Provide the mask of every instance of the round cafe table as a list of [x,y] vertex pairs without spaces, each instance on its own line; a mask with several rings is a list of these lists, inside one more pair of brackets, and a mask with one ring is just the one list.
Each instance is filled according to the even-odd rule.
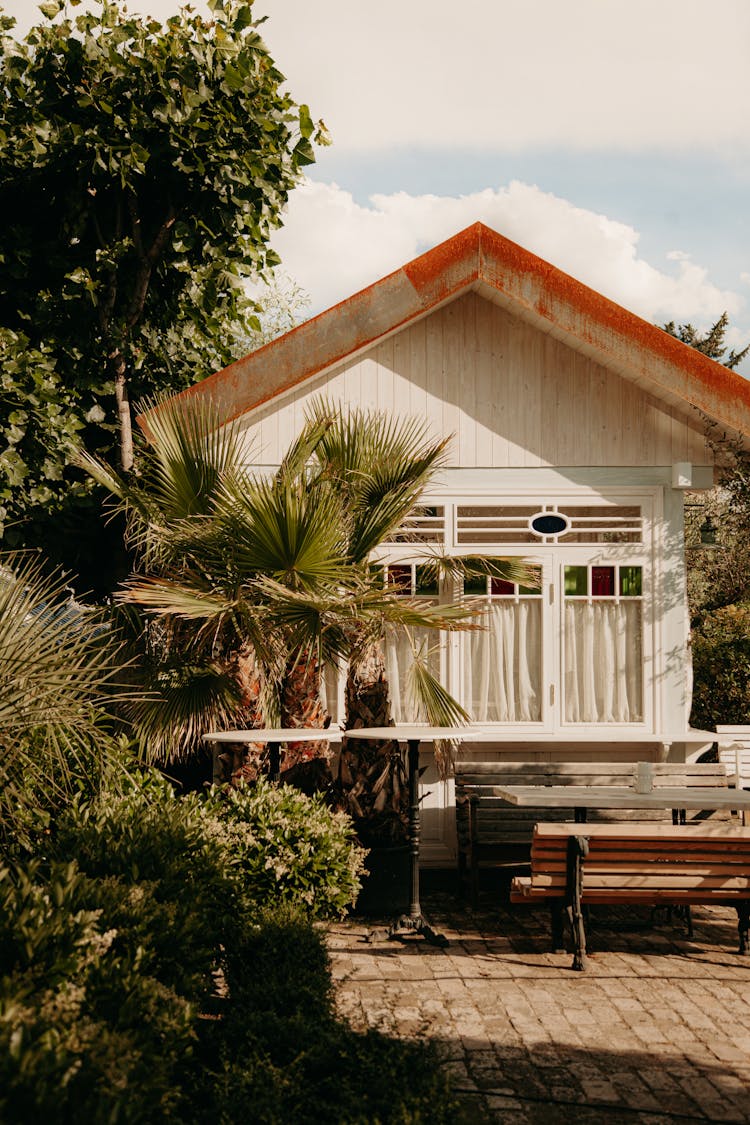
[[342,739],[342,732],[338,726],[330,726],[326,728],[261,728],[213,732],[203,735],[203,740],[212,743],[261,743],[269,745],[269,780],[275,783],[279,781],[280,773],[280,745],[290,742],[304,742],[327,741],[338,744]]
[[455,727],[440,727],[423,724],[397,724],[392,726],[353,729],[341,732],[346,741],[366,740],[393,741],[407,744],[407,770],[409,793],[410,899],[409,911],[395,920],[389,929],[389,938],[400,938],[412,934],[422,935],[431,944],[442,946],[448,945],[447,939],[432,929],[422,912],[420,904],[419,870],[420,814],[418,789],[420,744],[424,742],[447,741],[459,741],[477,736],[477,728],[469,726]]

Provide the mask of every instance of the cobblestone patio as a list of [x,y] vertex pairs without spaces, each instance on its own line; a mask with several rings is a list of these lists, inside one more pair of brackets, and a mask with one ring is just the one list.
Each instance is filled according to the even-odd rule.
[[439,1042],[473,1121],[513,1123],[750,1122],[750,959],[737,956],[736,913],[731,909],[694,907],[695,937],[689,942],[679,921],[664,919],[655,927],[648,912],[592,911],[588,931],[590,970],[574,974],[571,955],[551,954],[547,911],[503,904],[502,888],[483,892],[476,912],[446,890],[423,891],[423,906],[432,924],[450,940],[446,949],[428,945],[419,937],[389,942],[383,920],[353,918],[329,927],[329,944],[340,1010],[356,1028],[374,1027],[402,1036],[427,1036]]

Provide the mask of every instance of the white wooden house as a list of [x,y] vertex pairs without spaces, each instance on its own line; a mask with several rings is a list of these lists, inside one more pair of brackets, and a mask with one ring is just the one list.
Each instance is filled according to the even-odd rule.
[[[473,757],[509,755],[522,760],[554,756],[595,759],[696,756],[706,739],[689,733],[690,669],[684,563],[683,503],[685,491],[712,487],[715,464],[705,433],[708,418],[729,434],[750,435],[750,383],[478,223],[395,272],[184,393],[210,396],[227,419],[241,417],[255,463],[275,466],[301,427],[308,404],[316,397],[428,419],[436,435],[454,434],[450,462],[414,524],[419,543],[392,543],[384,562],[404,568],[416,596],[450,598],[458,592],[423,587],[419,552],[488,553],[526,558],[538,571],[539,586],[530,590],[491,580],[464,592],[487,602],[487,630],[450,635],[433,658],[448,688],[497,739],[462,750]],[[450,845],[451,788],[427,773],[423,840],[426,862],[445,860]],[[395,719],[403,716],[399,685],[404,655],[394,644],[390,652]],[[335,719],[338,702],[333,689],[328,700]]]

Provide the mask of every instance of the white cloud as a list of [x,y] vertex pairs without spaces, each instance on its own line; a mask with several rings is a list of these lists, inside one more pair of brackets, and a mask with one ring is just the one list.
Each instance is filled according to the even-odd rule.
[[[409,146],[440,149],[528,149],[534,147],[675,150],[723,146],[733,151],[750,140],[750,72],[746,58],[750,32],[750,4],[745,0],[724,0],[712,6],[701,0],[471,0],[384,0],[371,4],[347,0],[255,0],[255,16],[269,15],[263,34],[297,101],[309,102],[315,116],[325,117],[339,152],[381,150]],[[3,8],[18,19],[21,32],[40,19],[35,0],[3,0]],[[129,0],[128,8],[164,19],[178,11],[182,0]],[[194,0],[194,7],[206,14],[206,0]]]
[[668,254],[675,267],[660,269],[638,256],[638,234],[632,227],[579,207],[534,186],[514,181],[507,186],[458,197],[413,196],[404,192],[372,196],[369,206],[362,206],[337,185],[308,181],[292,194],[285,226],[272,240],[283,261],[283,269],[311,296],[313,312],[329,307],[409,261],[412,257],[479,220],[650,321],[678,320],[704,324],[725,310],[735,319],[743,310],[744,300],[738,293],[720,288],[711,282],[706,271],[681,250]]
[[[288,0],[267,5],[270,17],[263,33],[298,99],[308,100],[315,114],[325,117],[339,151],[386,149],[408,144],[428,148],[528,148],[536,146],[669,150],[743,143],[750,139],[750,71],[745,60],[750,33],[750,7],[745,0],[725,0],[710,9],[704,0],[464,0],[458,7],[449,0],[381,0],[375,5],[341,0]],[[721,49],[706,49],[706,37],[717,32]]]

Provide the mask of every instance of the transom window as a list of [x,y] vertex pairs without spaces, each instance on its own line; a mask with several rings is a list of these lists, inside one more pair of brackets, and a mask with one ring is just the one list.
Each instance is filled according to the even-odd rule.
[[641,543],[643,533],[641,506],[589,506],[546,504],[541,506],[529,505],[457,505],[455,511],[455,542],[460,545],[497,546],[503,544],[536,543],[558,543],[573,544],[596,543]]

